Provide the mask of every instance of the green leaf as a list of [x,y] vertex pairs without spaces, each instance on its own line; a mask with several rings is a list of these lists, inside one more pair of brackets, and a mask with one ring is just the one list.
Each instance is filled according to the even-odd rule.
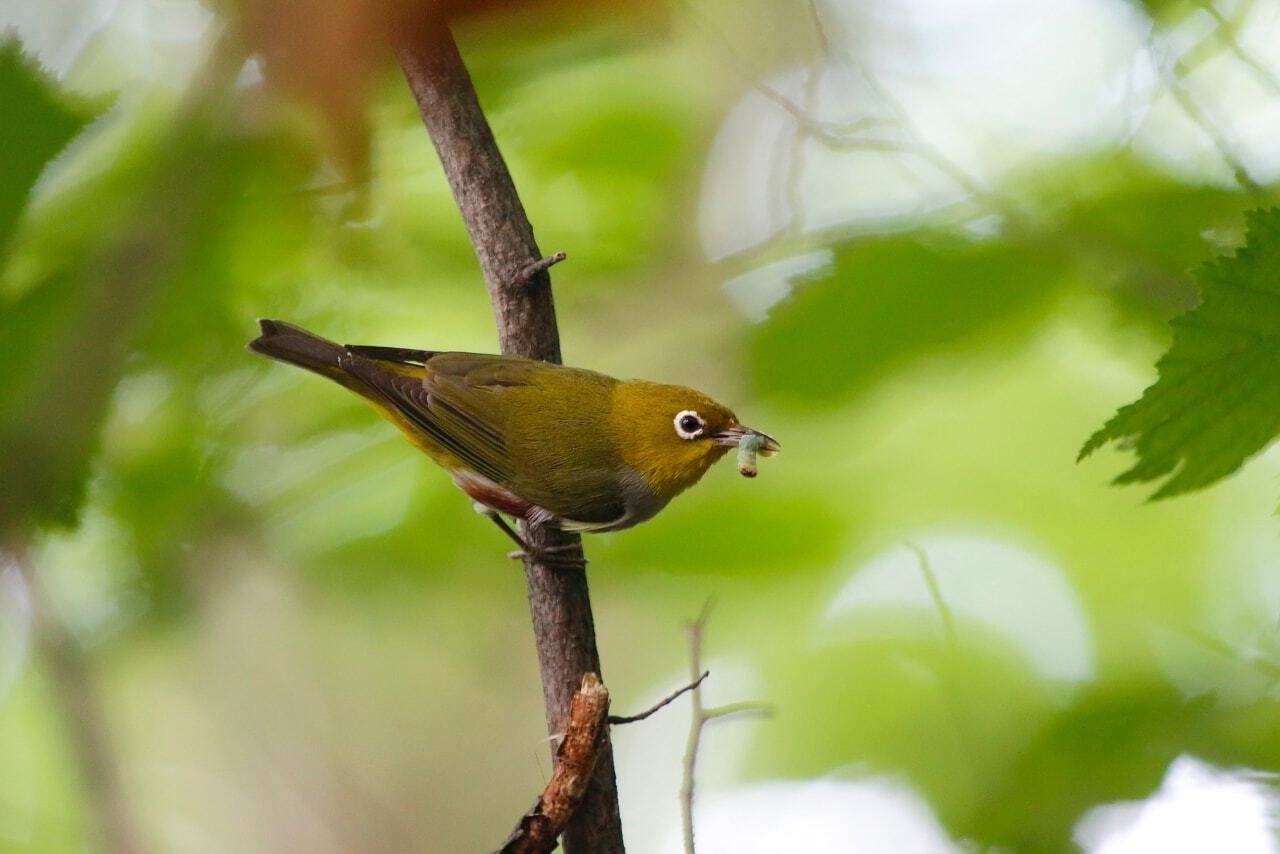
[[8,120],[0,123],[0,148],[5,154],[0,163],[0,249],[8,242],[31,190],[43,169],[95,115],[97,110],[75,102],[59,91],[54,83],[35,62],[23,54],[18,39],[0,36],[0,115]]
[[1123,407],[1082,446],[1080,460],[1111,440],[1121,442],[1138,453],[1138,463],[1114,479],[1117,484],[1152,481],[1172,474],[1152,496],[1153,500],[1201,488],[1237,470],[1247,458],[1263,449],[1280,430],[1280,248],[1280,208],[1246,213],[1247,243],[1233,255],[1208,262],[1195,271],[1202,293],[1202,304],[1172,321],[1173,339],[1170,349],[1157,363],[1159,378],[1136,402]]

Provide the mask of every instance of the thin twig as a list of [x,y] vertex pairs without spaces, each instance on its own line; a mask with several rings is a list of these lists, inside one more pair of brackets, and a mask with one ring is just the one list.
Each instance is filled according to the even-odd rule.
[[[695,782],[696,762],[705,720],[700,685],[691,692],[692,714],[683,762],[683,774],[681,791],[682,825],[685,854],[695,854],[695,848],[692,811],[695,792]],[[703,631],[714,600],[708,599],[698,616],[687,628],[690,647],[691,674],[695,677],[703,670],[701,663],[701,652]]]
[[[907,135],[901,139],[896,135],[873,135],[867,132],[889,126],[886,120],[872,116],[841,123],[819,120],[810,111],[760,80],[749,71],[723,33],[711,24],[697,18],[693,8],[686,6],[696,24],[707,34],[720,43],[725,62],[755,90],[791,115],[804,135],[817,140],[831,151],[880,151],[897,153],[915,157],[931,165],[961,187],[968,195],[1004,211],[1010,204],[980,187],[976,181],[915,130],[905,109],[880,83],[869,67],[859,62],[852,63],[881,103],[890,109],[899,131]],[[816,34],[824,55],[829,59],[831,49],[818,8],[811,3],[809,7]]]
[[[792,234],[799,234],[806,231],[805,212],[802,195],[805,166],[805,150],[809,137],[814,135],[815,122],[814,117],[818,107],[819,88],[829,59],[830,47],[816,3],[810,0],[807,4],[822,63],[808,66],[803,87],[803,112],[790,112],[796,118],[785,182],[787,205],[790,212],[790,218],[787,227]],[[845,134],[833,139],[823,134],[816,134],[829,150],[844,150],[851,135]],[[859,142],[869,141],[867,137],[857,136]],[[868,128],[875,123],[868,120],[863,120]],[[850,132],[855,134],[865,128],[859,127]]]
[[17,570],[30,595],[36,648],[43,658],[63,712],[75,758],[79,765],[103,850],[115,854],[139,854],[146,850],[123,782],[118,755],[111,740],[104,710],[79,643],[62,620],[29,559],[25,544],[11,542],[6,544],[3,554]]
[[1203,131],[1228,169],[1241,187],[1253,193],[1261,193],[1262,187],[1252,177],[1226,136],[1186,87],[1185,80],[1190,71],[1184,61],[1158,42],[1153,34],[1149,40],[1149,48],[1156,61],[1157,68],[1170,94],[1188,117]]
[[709,670],[703,672],[696,680],[680,688],[643,712],[628,716],[619,716],[609,715],[608,722],[612,725],[621,725],[641,721],[646,719],[685,693],[694,690],[711,674]]
[[1213,34],[1225,43],[1228,49],[1234,56],[1254,73],[1257,79],[1280,94],[1280,79],[1265,65],[1245,50],[1238,42],[1239,22],[1227,20],[1212,3],[1208,2],[1198,5],[1219,23]]
[[942,623],[947,640],[953,645],[957,643],[957,636],[953,614],[942,595],[937,577],[932,570],[927,554],[923,548],[909,541],[904,544],[915,553],[919,561],[920,568]]
[[740,57],[733,46],[720,30],[706,20],[689,4],[685,4],[685,9],[694,23],[705,34],[719,42],[724,60],[754,90],[788,113],[807,134],[832,147],[845,148],[869,148],[881,150],[887,147],[894,147],[892,143],[860,135],[866,131],[879,125],[879,120],[870,117],[844,122],[833,122],[816,119],[809,111],[776,89],[759,79],[748,67],[748,63]]
[[821,53],[824,58],[829,57],[831,50],[830,41],[827,36],[822,14],[820,12],[816,0],[809,0],[808,5],[809,14],[813,24],[814,34],[819,44],[819,48]]
[[949,178],[971,197],[982,201],[1002,211],[1007,211],[1009,202],[985,189],[958,164],[945,155],[942,150],[926,139],[915,126],[906,107],[883,85],[873,70],[866,63],[856,62],[855,66],[868,86],[879,101],[891,111],[899,127],[909,133],[909,144],[902,147],[904,153],[914,155],[931,165]]
[[[787,205],[790,212],[790,220],[787,226],[793,233],[802,233],[805,229],[805,208],[802,198],[806,145],[811,132],[810,123],[797,119],[790,149],[790,155],[785,180]],[[824,67],[811,65],[806,71],[806,76],[802,89],[804,115],[813,116],[817,108],[817,100]],[[822,33],[820,21],[812,1],[809,6],[817,32]],[[826,43],[825,38],[820,38],[825,60]]]
[[539,273],[547,270],[552,266],[566,259],[567,255],[563,250],[542,258],[528,265],[522,269],[519,275],[520,284],[528,285],[532,284]]
[[737,715],[770,717],[775,711],[775,707],[771,704],[755,701],[740,701],[702,710],[703,721],[707,723]]

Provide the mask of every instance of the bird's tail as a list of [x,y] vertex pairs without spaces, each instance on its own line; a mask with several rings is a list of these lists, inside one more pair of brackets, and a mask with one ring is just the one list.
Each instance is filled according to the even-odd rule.
[[248,344],[248,349],[261,355],[306,369],[336,381],[350,388],[357,385],[348,370],[351,355],[346,348],[290,323],[278,320],[260,319],[261,335]]

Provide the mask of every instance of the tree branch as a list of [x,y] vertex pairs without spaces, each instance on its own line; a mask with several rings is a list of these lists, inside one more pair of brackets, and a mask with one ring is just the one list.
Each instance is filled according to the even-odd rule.
[[[548,272],[527,217],[450,32],[444,22],[431,15],[404,29],[397,49],[401,66],[442,164],[480,262],[495,315],[502,352],[560,363],[560,346]],[[527,556],[525,573],[542,679],[548,731],[553,734],[565,731],[570,715],[571,700],[585,673],[601,671],[584,567],[548,566]],[[593,778],[581,804],[565,829],[563,841],[568,854],[613,854],[624,851],[612,755],[606,731]],[[579,536],[549,529],[530,529],[522,524],[521,533],[536,549],[577,544],[581,555]]]
[[556,840],[580,803],[599,757],[600,748],[607,733],[606,723],[609,703],[608,691],[595,673],[588,673],[583,678],[581,686],[573,697],[569,722],[556,754],[554,771],[543,791],[532,807],[522,818],[497,854],[545,854],[556,849]]

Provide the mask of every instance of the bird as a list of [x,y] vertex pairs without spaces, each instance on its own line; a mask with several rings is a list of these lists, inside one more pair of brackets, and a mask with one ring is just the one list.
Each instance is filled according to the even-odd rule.
[[755,477],[754,452],[768,457],[781,449],[775,438],[741,424],[732,410],[691,388],[641,380],[620,380],[594,371],[514,356],[377,346],[341,345],[285,321],[260,319],[260,335],[247,345],[251,352],[322,375],[362,397],[450,476],[479,512],[493,520],[522,550],[512,556],[533,555],[545,558],[554,547],[536,550],[501,518],[504,514],[532,525],[576,532],[620,531],[652,518],[675,496],[694,484],[731,449],[738,448],[741,473]]

